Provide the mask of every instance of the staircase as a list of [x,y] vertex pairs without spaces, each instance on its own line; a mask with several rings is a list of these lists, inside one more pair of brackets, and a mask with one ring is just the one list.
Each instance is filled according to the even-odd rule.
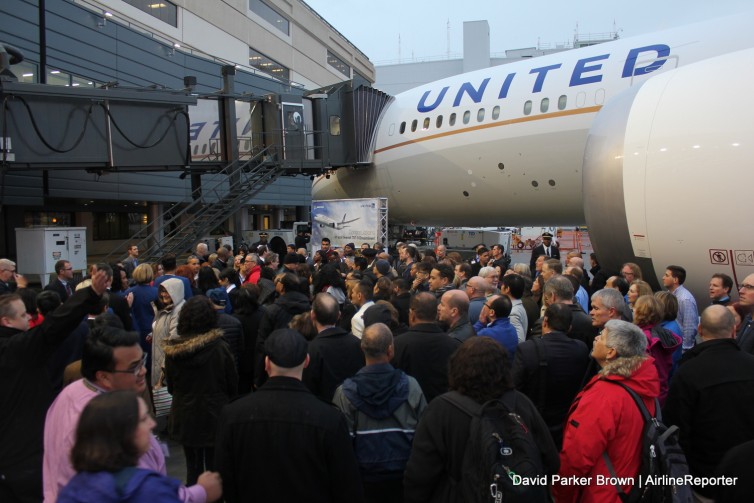
[[[175,215],[163,221],[161,228],[143,238],[139,238],[140,232],[129,239],[126,243],[137,243],[140,249],[139,263],[157,262],[164,255],[170,253],[180,255],[192,249],[202,236],[208,235],[217,225],[230,217],[255,195],[288,171],[284,163],[277,161],[276,147],[268,147],[247,160],[235,160],[216,173],[216,183],[206,184],[192,193],[192,202]],[[228,186],[235,177],[241,181],[228,190]],[[105,261],[115,260],[116,251],[106,257]],[[126,246],[117,247],[119,255]],[[163,233],[167,229],[173,229]]]

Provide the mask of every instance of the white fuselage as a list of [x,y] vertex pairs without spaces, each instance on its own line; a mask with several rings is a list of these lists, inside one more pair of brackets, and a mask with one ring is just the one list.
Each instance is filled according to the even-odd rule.
[[328,179],[320,176],[313,185],[313,199],[388,197],[392,222],[435,224],[454,226],[576,224],[585,222],[582,195],[582,168],[587,137],[596,115],[609,100],[627,89],[673,69],[722,54],[754,46],[754,30],[750,29],[751,16],[737,16],[688,26],[476,71],[427,84],[399,94],[384,112],[376,133],[373,168],[339,169]]

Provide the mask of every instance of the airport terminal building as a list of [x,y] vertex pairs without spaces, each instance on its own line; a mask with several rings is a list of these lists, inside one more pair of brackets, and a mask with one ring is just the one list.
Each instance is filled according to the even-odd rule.
[[[219,0],[205,3],[180,0],[6,0],[0,3],[0,42],[21,51],[24,61],[11,67],[20,82],[79,88],[179,90],[186,86],[185,76],[195,77],[190,86],[193,93],[210,95],[224,88],[223,69],[234,68],[234,93],[255,97],[270,95],[299,97],[306,91],[351,80],[372,85],[376,72],[369,59],[302,0]],[[151,222],[156,222],[191,199],[192,177],[176,170],[114,171],[68,166],[58,169],[3,169],[0,184],[0,257],[16,257],[15,228],[33,226],[78,226],[87,228],[87,248],[90,255],[106,254]],[[311,198],[311,177],[281,177],[255,195],[239,213],[218,227],[227,232],[278,227],[294,221],[307,219]],[[191,145],[191,158],[213,154],[212,144],[196,133]],[[43,122],[45,113],[37,109],[37,120]]]

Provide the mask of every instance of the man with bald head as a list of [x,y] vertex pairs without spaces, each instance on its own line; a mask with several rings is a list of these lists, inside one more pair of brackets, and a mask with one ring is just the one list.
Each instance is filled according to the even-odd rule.
[[469,338],[476,335],[472,325],[469,321],[469,300],[468,296],[465,292],[456,289],[445,292],[440,299],[437,310],[438,320],[440,324],[448,327],[448,335],[462,343]]
[[448,391],[448,363],[451,355],[460,344],[457,340],[447,336],[437,323],[437,302],[434,294],[427,292],[420,292],[413,296],[410,303],[409,316],[409,330],[396,339],[394,365],[418,380],[428,402],[437,396]]
[[336,388],[347,378],[352,376],[364,366],[364,358],[359,343],[359,338],[352,334],[347,332],[336,325],[340,316],[339,305],[336,299],[328,293],[323,292],[316,295],[312,304],[310,315],[312,321],[317,330],[317,336],[309,342],[308,349],[310,362],[303,372],[303,381],[310,391],[325,401],[331,401]]
[[393,336],[388,326],[382,323],[374,323],[366,328],[360,343],[367,364],[354,376],[345,380],[335,391],[333,402],[344,414],[353,439],[355,452],[360,464],[365,495],[368,501],[402,501],[403,487],[403,475],[410,453],[415,430],[427,403],[417,380],[389,364],[394,355]]
[[[680,443],[686,455],[691,474],[696,477],[711,477],[724,454],[732,447],[754,439],[754,356],[743,352],[733,338],[735,322],[732,313],[723,306],[713,305],[703,311],[698,329],[702,342],[685,352],[680,361],[680,365],[671,381],[663,414],[666,424],[674,424],[680,428]],[[693,486],[695,494],[708,498],[713,497],[711,486]]]
[[479,316],[483,308],[486,301],[486,296],[489,289],[490,291],[490,285],[485,279],[479,276],[472,276],[467,282],[465,288],[465,292],[469,298],[470,302],[469,307],[469,320],[472,325],[479,320]]

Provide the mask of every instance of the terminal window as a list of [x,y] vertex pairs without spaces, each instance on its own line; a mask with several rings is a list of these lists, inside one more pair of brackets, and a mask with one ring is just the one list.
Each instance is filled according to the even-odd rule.
[[172,26],[177,27],[177,6],[174,4],[166,0],[123,0],[127,3],[143,11]]
[[261,53],[249,47],[249,64],[250,66],[275,77],[285,80],[289,80],[290,73],[289,69]]
[[269,23],[280,31],[287,35],[290,35],[290,24],[289,20],[279,13],[273,8],[262,0],[249,0],[249,9]]
[[327,53],[327,61],[329,65],[337,70],[345,76],[349,78],[351,77],[351,67],[344,61],[336,55],[329,51]]

